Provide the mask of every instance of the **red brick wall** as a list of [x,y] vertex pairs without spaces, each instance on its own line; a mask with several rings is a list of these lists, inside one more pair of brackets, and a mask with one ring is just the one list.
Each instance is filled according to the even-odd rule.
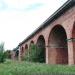
[[[40,35],[43,35],[45,39],[45,42],[46,46],[47,46],[49,45],[48,40],[49,42],[49,37],[52,30],[56,25],[60,25],[65,29],[67,37],[67,39],[70,39],[72,36],[72,31],[75,19],[75,7],[72,8],[68,10],[68,11],[63,14],[61,15],[63,16],[61,16],[53,22],[47,27],[42,30],[39,32],[26,42],[20,46],[20,51],[21,49],[21,47],[25,47],[26,44],[28,44],[28,49],[30,44],[30,43],[33,39],[35,45],[37,41],[37,40]],[[47,47],[46,48],[46,63],[57,64],[58,62],[58,64],[62,62],[62,61],[55,62],[59,59],[59,56],[61,58],[60,54],[61,55],[62,52],[63,56],[62,57],[66,59],[66,57],[68,56],[68,63],[69,65],[74,64],[74,48],[73,47],[75,44],[72,42],[67,41],[68,51],[68,55],[67,56],[65,55],[63,51],[63,49],[61,49],[61,53],[59,49],[58,51],[57,48],[55,51],[51,49],[50,51],[48,47]],[[74,31],[73,35],[75,33]],[[64,51],[66,51],[65,48]],[[58,57],[57,55],[58,53]]]

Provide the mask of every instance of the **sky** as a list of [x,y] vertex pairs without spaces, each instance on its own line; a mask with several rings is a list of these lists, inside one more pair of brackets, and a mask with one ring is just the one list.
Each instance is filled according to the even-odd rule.
[[57,10],[60,6],[64,4],[67,0],[0,0],[0,43],[3,42],[5,43],[5,48],[6,50],[9,49],[13,50],[12,49],[14,48],[29,35],[44,22],[47,18]]

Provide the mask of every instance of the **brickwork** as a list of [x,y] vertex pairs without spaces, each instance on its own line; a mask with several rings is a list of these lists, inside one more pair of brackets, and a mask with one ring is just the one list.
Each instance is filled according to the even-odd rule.
[[[31,42],[32,41],[34,41],[34,44],[36,44],[39,37],[41,35],[44,37],[45,41],[45,50],[46,54],[45,52],[46,57],[45,57],[47,65],[48,64],[67,64],[71,65],[75,64],[75,42],[71,40],[72,41],[66,40],[68,39],[75,38],[75,25],[74,27],[75,23],[74,25],[75,17],[75,6],[73,7],[68,10],[57,19],[51,23],[45,28],[40,31],[31,38],[26,42],[21,45],[20,46],[20,53],[22,51],[22,47],[24,47],[24,49],[26,52],[25,48],[26,50],[25,46],[27,43],[28,47],[27,47],[28,49]],[[50,48],[49,45],[53,43],[55,43],[56,46],[59,46],[59,48]],[[53,27],[57,27],[58,30],[55,30],[53,34],[52,30],[55,28]],[[21,58],[21,55],[18,57]],[[64,42],[65,39],[66,42]],[[49,35],[52,34],[54,35]],[[63,30],[64,28],[64,32]],[[62,45],[62,49],[61,47]]]

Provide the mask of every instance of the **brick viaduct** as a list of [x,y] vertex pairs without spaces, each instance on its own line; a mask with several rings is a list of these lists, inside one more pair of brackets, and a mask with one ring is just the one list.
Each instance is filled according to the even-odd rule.
[[43,45],[45,49],[42,51],[45,51],[45,62],[48,64],[67,64],[71,65],[75,64],[75,0],[69,0],[62,6],[53,14],[44,22],[42,23],[44,24],[40,25],[41,26],[37,29],[29,36],[23,41],[19,44],[20,49],[19,52],[19,60],[21,60],[21,58],[26,51],[29,47],[31,43],[38,44],[42,46]]

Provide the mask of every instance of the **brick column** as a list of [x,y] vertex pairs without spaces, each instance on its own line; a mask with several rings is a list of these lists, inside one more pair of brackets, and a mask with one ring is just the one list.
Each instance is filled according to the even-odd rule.
[[48,64],[48,47],[46,47],[46,64]]
[[21,61],[21,49],[19,47],[19,61]]
[[73,43],[71,39],[69,39],[68,42],[68,64],[70,65],[74,65],[74,61],[73,50]]

